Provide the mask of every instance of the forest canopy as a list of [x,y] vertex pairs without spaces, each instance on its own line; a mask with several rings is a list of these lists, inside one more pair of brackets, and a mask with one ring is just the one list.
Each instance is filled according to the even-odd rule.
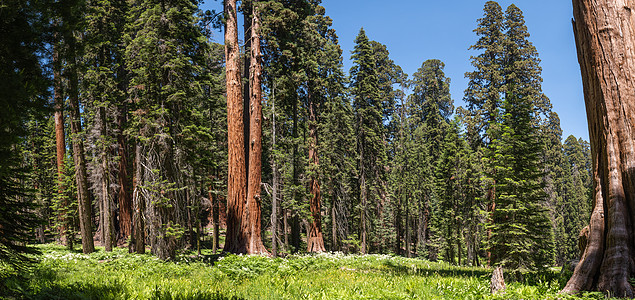
[[[515,270],[537,270],[579,259],[578,235],[590,218],[592,201],[591,153],[589,142],[574,136],[563,137],[559,119],[542,87],[540,59],[520,8],[512,4],[504,9],[493,0],[486,3],[475,27],[470,70],[464,70],[469,83],[463,95],[450,95],[451,79],[444,74],[446,63],[438,59],[421,57],[421,68],[409,76],[392,59],[387,46],[360,27],[350,57],[345,57],[329,16],[318,0],[226,0],[223,12],[202,11],[196,1],[116,0],[13,0],[0,5],[0,197],[0,259],[19,265],[32,248],[26,244],[55,242],[71,248],[81,242],[83,253],[95,252],[95,244],[110,252],[115,247],[128,247],[130,252],[145,253],[147,245],[153,255],[169,261],[186,249],[281,255],[310,252],[379,253],[413,257],[465,266],[500,266]],[[224,29],[225,44],[213,43],[211,35]],[[351,58],[352,66],[346,71],[342,60]],[[237,17],[242,16],[244,27],[238,28]],[[458,96],[466,105],[455,107]],[[237,39],[242,28],[244,41]]]

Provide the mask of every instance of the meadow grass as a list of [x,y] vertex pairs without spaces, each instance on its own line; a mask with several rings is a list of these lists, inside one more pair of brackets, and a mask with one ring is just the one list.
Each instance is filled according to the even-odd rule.
[[[492,295],[489,291],[490,269],[474,267],[460,267],[417,259],[386,255],[345,255],[340,253],[311,255],[293,255],[283,259],[258,256],[217,255],[211,254],[200,256],[185,254],[172,261],[166,262],[149,255],[128,254],[126,249],[119,248],[109,254],[101,249],[89,255],[69,251],[58,245],[40,245],[42,254],[31,268],[20,274],[5,266],[0,269],[0,297],[6,298],[45,299],[566,299],[574,297],[556,294],[565,282],[556,271],[508,275],[521,280],[507,283],[507,292],[502,295]],[[600,293],[586,293],[583,298],[604,298]]]

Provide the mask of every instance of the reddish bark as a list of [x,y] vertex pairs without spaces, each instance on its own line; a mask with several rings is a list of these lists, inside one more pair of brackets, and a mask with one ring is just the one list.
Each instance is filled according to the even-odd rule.
[[225,0],[224,8],[227,17],[225,29],[226,86],[227,90],[228,148],[228,182],[227,205],[227,229],[224,250],[233,253],[246,253],[246,237],[242,231],[243,222],[248,221],[242,219],[246,200],[246,175],[245,163],[243,105],[242,101],[241,80],[239,65],[239,48],[237,30],[236,0]]
[[123,133],[125,127],[126,117],[126,109],[124,108],[120,110],[120,115],[118,118],[118,125],[119,129],[118,140],[119,167],[118,176],[119,190],[118,194],[119,212],[120,241],[124,241],[128,239],[132,233],[132,205],[130,177],[128,173],[129,162],[128,157],[128,148],[127,141]]
[[632,15],[633,5],[632,1],[622,0],[573,0],[575,22],[574,30],[584,90],[593,162],[594,198],[593,210],[588,230],[588,238],[583,255],[572,276],[562,292],[569,293],[585,290],[598,290],[616,297],[634,297],[633,288],[627,280],[633,276],[634,262],[633,230],[635,211],[635,124],[631,121],[635,119],[635,23]]
[[[55,44],[53,51],[53,69],[54,91],[54,117],[55,125],[56,147],[56,158],[58,177],[59,181],[58,188],[58,193],[60,194],[64,193],[64,189],[62,178],[64,170],[65,144],[64,119],[64,101],[62,91],[61,66],[59,55],[59,46]],[[63,225],[59,227],[60,239],[63,244],[67,243],[66,229]],[[59,218],[61,224],[65,224],[63,214]],[[68,202],[65,198],[64,203],[62,203],[63,208],[68,206]],[[55,38],[59,35],[55,32]]]
[[260,52],[259,23],[259,19],[257,7],[257,1],[253,0],[252,5],[251,38],[250,81],[250,118],[249,125],[250,129],[249,136],[249,148],[248,179],[246,211],[243,214],[243,220],[247,220],[247,225],[244,229],[247,237],[247,253],[251,254],[268,253],[262,241],[261,232],[261,202],[262,138],[262,108],[261,103],[262,99],[261,84],[262,62],[262,56]]

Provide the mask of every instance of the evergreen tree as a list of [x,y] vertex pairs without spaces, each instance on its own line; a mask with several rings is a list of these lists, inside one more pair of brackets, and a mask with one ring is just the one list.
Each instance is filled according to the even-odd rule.
[[35,119],[45,106],[47,94],[47,83],[42,62],[44,36],[41,30],[44,23],[39,12],[45,7],[43,2],[36,1],[16,1],[9,5],[4,5],[0,11],[0,79],[0,133],[0,194],[0,226],[2,233],[0,240],[0,262],[20,267],[27,258],[24,254],[36,251],[27,245],[27,241],[31,240],[33,229],[38,225],[36,216],[33,212],[35,202],[33,190],[27,187],[28,171],[20,151],[31,146],[23,144],[27,140],[26,123],[28,119]]
[[494,168],[492,178],[495,183],[496,194],[496,206],[490,226],[492,232],[488,247],[492,253],[491,264],[500,264],[510,268],[540,268],[552,262],[553,235],[552,228],[545,205],[546,197],[544,189],[544,175],[540,157],[543,147],[540,141],[539,121],[541,111],[537,101],[543,97],[540,87],[540,69],[535,48],[528,40],[529,35],[521,12],[516,6],[510,5],[507,10],[505,24],[506,29],[504,45],[505,53],[503,73],[505,77],[503,110],[500,137],[493,140],[492,157],[489,161]]
[[449,126],[449,118],[454,109],[453,102],[450,96],[449,89],[450,79],[446,77],[443,71],[444,63],[438,60],[426,60],[414,75],[411,84],[413,91],[409,98],[412,122],[412,126],[414,142],[413,146],[417,157],[414,159],[416,180],[420,184],[415,188],[418,201],[418,215],[419,219],[417,244],[420,251],[428,252],[429,258],[436,258],[436,248],[431,241],[431,231],[436,230],[430,226],[434,207],[438,207],[439,198],[437,194],[439,187],[435,178],[435,167],[438,163],[443,150],[444,139]]
[[386,160],[386,134],[383,122],[385,103],[389,103],[392,95],[387,87],[392,81],[388,81],[380,76],[378,66],[390,65],[391,61],[386,61],[387,55],[377,55],[377,53],[385,53],[385,47],[371,42],[361,28],[359,33],[355,40],[355,45],[352,56],[353,66],[350,71],[351,79],[351,90],[356,121],[357,149],[359,157],[358,169],[360,196],[360,250],[363,254],[368,252],[368,235],[373,229],[372,220],[370,207],[377,207],[377,201],[381,201],[385,193],[384,167]]
[[[118,159],[127,159],[123,157],[117,158],[118,150],[118,136],[121,132],[117,122],[123,112],[117,108],[125,106],[125,77],[121,70],[124,66],[122,48],[120,47],[125,19],[124,13],[126,9],[124,1],[88,1],[84,44],[82,97],[86,102],[86,110],[88,117],[88,151],[93,154],[93,159],[89,163],[92,190],[99,200],[99,237],[106,250],[111,251],[116,236],[115,229],[115,196],[119,188],[116,183],[115,176],[118,170]],[[130,203],[120,200],[120,213],[129,213],[132,209],[124,206]],[[117,224],[124,228],[127,224]],[[124,219],[130,219],[125,214]],[[120,193],[119,197],[125,196]]]
[[[207,49],[206,41],[194,15],[197,9],[194,3],[187,1],[175,1],[168,3],[150,0],[140,0],[131,4],[128,27],[125,34],[126,46],[125,54],[127,71],[130,77],[128,98],[134,104],[131,133],[136,137],[136,200],[139,210],[144,207],[152,253],[163,259],[173,258],[183,241],[186,225],[187,206],[191,196],[187,188],[192,182],[192,163],[184,152],[185,127],[195,121],[196,114],[191,110],[206,100],[202,89],[207,78],[201,73]],[[144,239],[139,235],[137,243]],[[144,230],[137,225],[135,230]]]

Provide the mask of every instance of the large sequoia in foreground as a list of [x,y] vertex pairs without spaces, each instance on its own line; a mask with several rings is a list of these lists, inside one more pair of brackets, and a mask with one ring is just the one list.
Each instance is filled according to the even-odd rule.
[[594,198],[593,210],[588,228],[587,242],[581,260],[562,292],[569,293],[584,290],[598,290],[614,296],[633,297],[633,288],[628,281],[635,271],[634,265],[635,247],[633,239],[635,220],[635,122],[635,26],[633,16],[633,2],[629,0],[573,0],[574,18],[574,30],[583,83],[593,162]]

